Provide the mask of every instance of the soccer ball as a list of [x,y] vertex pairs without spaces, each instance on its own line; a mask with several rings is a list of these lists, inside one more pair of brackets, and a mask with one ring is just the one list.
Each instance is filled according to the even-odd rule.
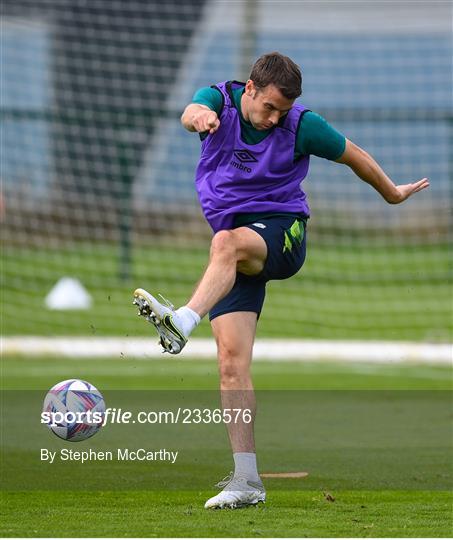
[[52,387],[45,397],[41,419],[42,423],[46,423],[51,431],[60,438],[69,441],[81,441],[89,438],[96,434],[102,426],[105,410],[105,403],[102,395],[95,387],[86,381],[75,379],[69,379],[61,382]]

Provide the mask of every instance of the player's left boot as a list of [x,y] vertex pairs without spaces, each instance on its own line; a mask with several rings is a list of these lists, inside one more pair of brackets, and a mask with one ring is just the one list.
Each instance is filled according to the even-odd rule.
[[162,297],[166,305],[162,304],[148,292],[143,289],[139,288],[134,291],[134,297],[133,304],[137,305],[139,310],[138,314],[154,325],[159,335],[160,343],[165,351],[171,354],[179,354],[187,342],[187,338],[184,333],[178,315],[174,310],[174,306]]
[[225,488],[219,494],[209,499],[205,504],[206,509],[217,509],[229,508],[233,509],[248,506],[255,505],[261,502],[265,504],[266,495],[264,487],[261,481],[253,482],[244,477],[234,476],[231,472],[229,476],[220,482],[216,486]]

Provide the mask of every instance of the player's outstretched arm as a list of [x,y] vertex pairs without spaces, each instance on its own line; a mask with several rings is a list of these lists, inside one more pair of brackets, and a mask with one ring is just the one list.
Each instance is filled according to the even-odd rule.
[[347,165],[354,171],[357,176],[375,188],[389,204],[397,204],[404,201],[413,194],[422,190],[429,186],[429,182],[428,178],[424,178],[416,182],[400,185],[395,185],[391,179],[386,174],[372,156],[358,146],[346,139],[346,145],[344,153],[336,161]]
[[221,126],[216,112],[211,110],[210,108],[204,105],[191,103],[187,106],[181,117],[181,122],[185,129],[191,132],[197,132],[202,133],[207,131],[211,134],[215,132]]

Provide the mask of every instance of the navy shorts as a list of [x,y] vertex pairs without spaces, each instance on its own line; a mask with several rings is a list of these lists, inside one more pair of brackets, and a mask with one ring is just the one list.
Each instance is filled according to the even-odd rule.
[[262,273],[250,277],[237,271],[235,284],[230,292],[209,311],[210,320],[227,313],[242,311],[248,311],[255,312],[260,315],[264,301],[267,281],[287,279],[297,273],[303,265],[306,254],[306,219],[298,218],[291,216],[274,216],[261,219],[255,222],[243,225],[257,232],[265,240],[267,247],[267,256]]

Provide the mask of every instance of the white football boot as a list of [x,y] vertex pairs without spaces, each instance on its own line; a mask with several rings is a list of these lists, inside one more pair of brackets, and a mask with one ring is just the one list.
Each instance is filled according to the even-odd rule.
[[161,303],[148,292],[143,289],[139,288],[135,290],[133,304],[137,305],[139,310],[137,315],[143,316],[146,320],[154,325],[159,335],[160,343],[165,351],[171,354],[179,354],[187,342],[187,338],[184,333],[178,316],[174,309],[174,306],[160,295],[166,305]]
[[230,475],[215,486],[224,488],[219,494],[209,499],[205,504],[205,509],[216,509],[229,508],[234,509],[257,504],[261,502],[265,504],[266,495],[264,487],[261,481],[257,482],[253,482],[241,476],[234,476],[231,471]]

